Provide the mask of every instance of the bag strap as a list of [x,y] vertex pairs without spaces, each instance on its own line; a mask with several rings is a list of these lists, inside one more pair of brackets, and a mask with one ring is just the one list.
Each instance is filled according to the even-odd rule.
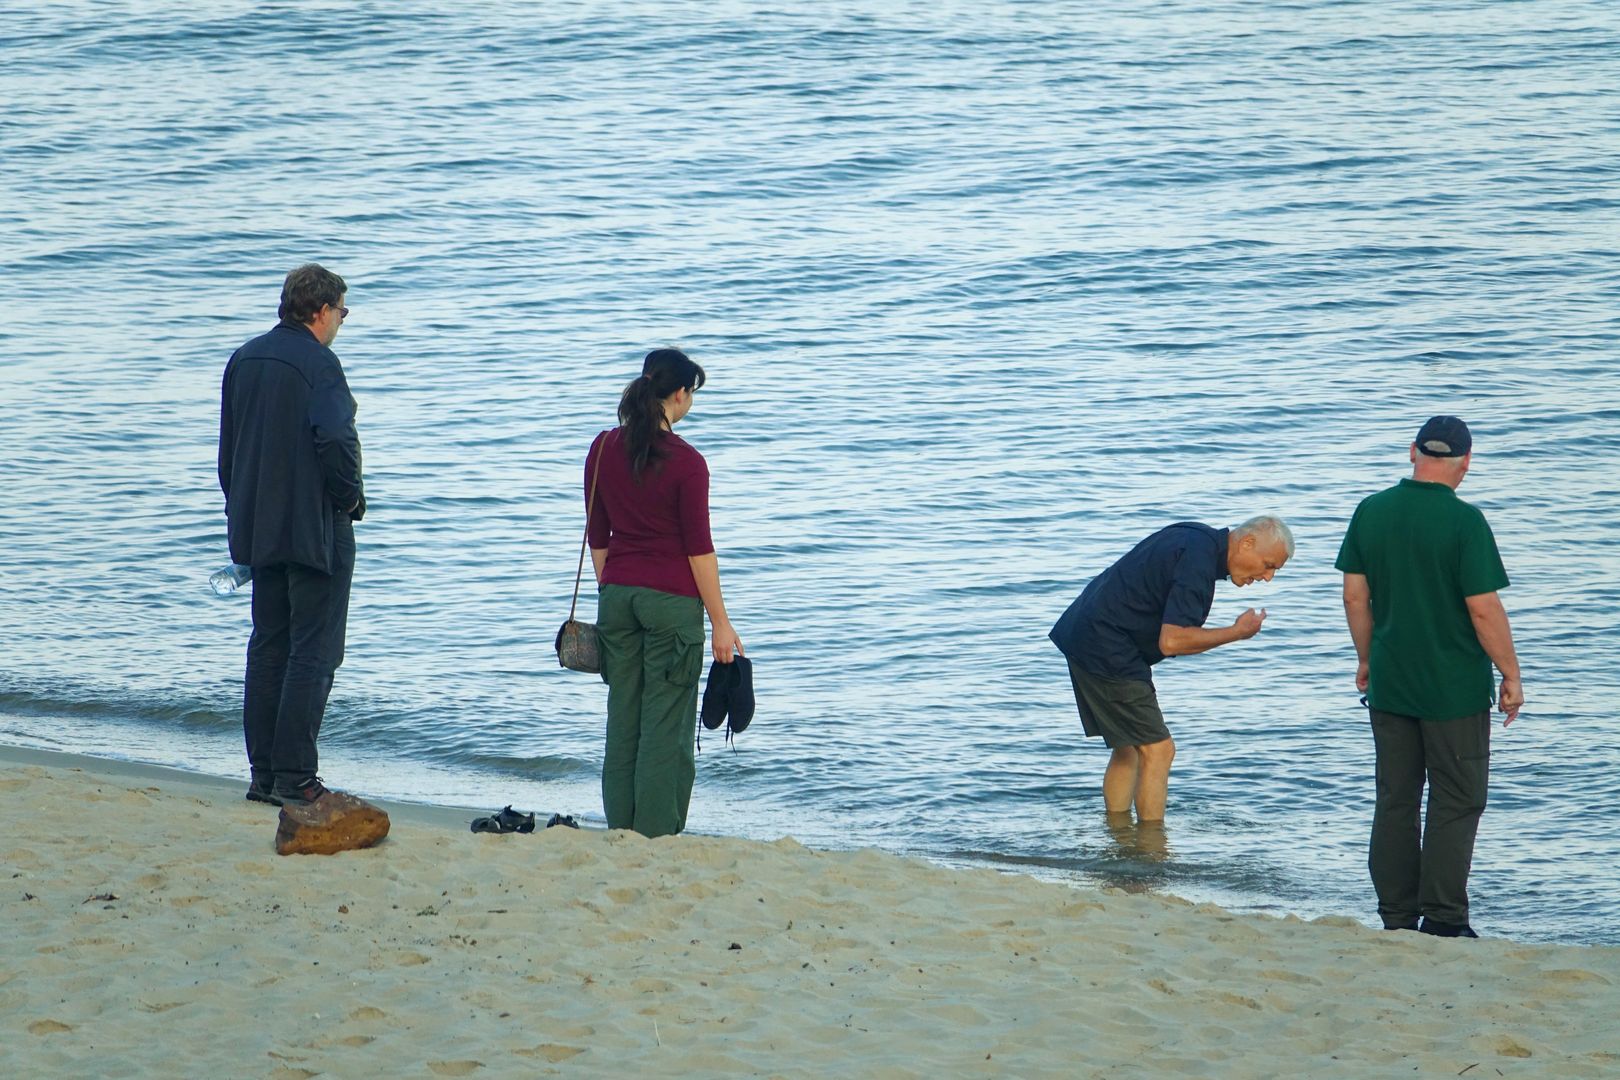
[[588,502],[586,523],[582,539],[578,567],[568,620],[573,623],[582,578],[583,564],[591,520],[594,512],[594,505],[602,461],[607,451],[606,437],[611,429],[604,431],[599,438],[597,455]]

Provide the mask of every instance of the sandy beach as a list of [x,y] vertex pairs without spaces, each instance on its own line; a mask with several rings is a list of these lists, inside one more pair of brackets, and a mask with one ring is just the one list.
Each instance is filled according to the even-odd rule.
[[275,855],[276,809],[243,801],[236,783],[147,767],[6,748],[1,753],[0,913],[0,1062],[12,1076],[343,1077],[713,1075],[805,1076],[1620,1077],[1620,949],[1451,941],[1367,929],[1347,917],[1305,921],[1243,916],[1166,897],[1087,892],[994,871],[954,870],[874,851],[817,853],[789,839],[766,843],[691,836],[649,841],[632,834],[558,828],[527,835],[473,835],[457,809],[391,806],[393,833],[379,848],[332,857]]

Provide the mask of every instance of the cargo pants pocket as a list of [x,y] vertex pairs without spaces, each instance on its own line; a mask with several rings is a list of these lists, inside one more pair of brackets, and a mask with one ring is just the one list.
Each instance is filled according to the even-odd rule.
[[678,687],[688,687],[697,684],[701,673],[705,635],[701,627],[683,627],[674,628],[668,659],[663,671],[663,676],[667,682]]

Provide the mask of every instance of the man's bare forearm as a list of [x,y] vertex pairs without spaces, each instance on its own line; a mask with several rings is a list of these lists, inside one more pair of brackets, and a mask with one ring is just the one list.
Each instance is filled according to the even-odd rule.
[[1360,662],[1368,659],[1374,623],[1369,605],[1364,602],[1353,602],[1347,599],[1345,603],[1346,621]]
[[1493,594],[1468,598],[1469,613],[1479,642],[1493,663],[1505,678],[1518,681],[1521,675],[1508,617],[1499,597]]
[[1235,626],[1213,628],[1183,627],[1166,624],[1160,630],[1160,651],[1166,656],[1195,655],[1244,638],[1244,634]]
[[1370,606],[1370,589],[1364,575],[1346,573],[1344,577],[1343,600],[1347,624],[1360,662],[1364,663],[1368,661],[1371,640],[1374,624]]

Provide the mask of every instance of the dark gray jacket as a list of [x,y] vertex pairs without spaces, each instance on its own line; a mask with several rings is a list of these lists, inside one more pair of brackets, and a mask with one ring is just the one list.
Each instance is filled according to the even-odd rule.
[[246,343],[231,356],[223,376],[218,475],[226,500],[230,557],[235,562],[256,567],[295,562],[330,574],[332,567],[335,515],[347,511],[355,521],[365,514],[360,444],[354,423],[356,406],[337,357],[305,326],[285,320],[269,332]]

